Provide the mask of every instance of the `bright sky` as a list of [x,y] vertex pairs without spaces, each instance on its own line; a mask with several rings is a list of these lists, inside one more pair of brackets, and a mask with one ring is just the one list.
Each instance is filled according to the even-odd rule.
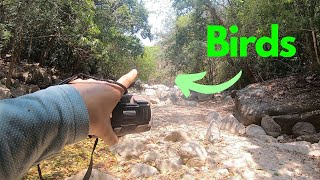
[[[145,2],[145,6],[146,8],[149,12],[149,16],[148,20],[150,25],[151,25],[151,31],[153,35],[162,31],[163,31],[165,25],[165,21],[168,14],[170,14],[170,12],[172,12],[171,4],[170,0],[142,0]],[[144,39],[140,38],[142,42],[145,46],[151,46],[155,44],[157,40],[155,38],[151,43],[149,39]]]

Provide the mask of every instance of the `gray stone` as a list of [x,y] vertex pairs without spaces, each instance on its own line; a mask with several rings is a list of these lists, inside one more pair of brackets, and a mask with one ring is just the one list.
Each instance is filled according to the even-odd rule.
[[281,129],[280,125],[275,122],[270,116],[267,115],[263,117],[261,122],[261,126],[265,131],[268,135],[275,137],[278,137],[281,133]]
[[199,104],[195,101],[187,101],[186,104],[188,106],[193,106],[194,107],[198,105]]
[[245,134],[245,126],[238,121],[232,114],[230,114],[228,115],[221,120],[220,130],[224,130],[230,132],[230,133],[239,134]]
[[246,134],[249,136],[257,137],[261,135],[266,135],[266,132],[262,129],[263,128],[259,126],[254,124],[252,124],[246,127]]
[[220,140],[221,139],[220,128],[220,121],[212,120],[210,123],[206,133],[205,139],[210,142],[213,143]]
[[144,155],[144,162],[154,162],[158,157],[159,159],[160,154],[159,156],[159,153],[153,150],[149,151]]
[[185,131],[181,130],[177,130],[179,131],[174,131],[167,135],[164,139],[166,141],[178,142],[178,141],[180,142],[189,141],[190,139],[188,135]]
[[218,123],[220,123],[222,119],[222,118],[219,113],[218,113],[214,111],[210,112],[209,112],[206,117],[205,119],[207,122],[216,121]]
[[212,99],[213,95],[211,94],[203,94],[199,93],[198,96],[198,100],[199,102],[208,101]]
[[159,173],[157,169],[156,168],[145,164],[138,163],[134,165],[131,170],[131,174],[130,176],[134,178],[143,177],[149,177],[155,175]]
[[311,123],[307,122],[299,122],[297,123],[293,126],[292,131],[295,137],[296,137],[304,135],[312,135],[317,133],[315,128]]

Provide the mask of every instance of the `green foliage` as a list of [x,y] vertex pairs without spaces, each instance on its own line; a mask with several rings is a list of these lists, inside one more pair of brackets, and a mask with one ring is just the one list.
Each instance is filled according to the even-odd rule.
[[[310,72],[319,72],[320,68],[320,61],[316,56],[316,50],[320,56],[319,46],[320,34],[320,2],[316,0],[306,0],[302,1],[294,0],[249,0],[245,1],[239,0],[222,1],[212,0],[173,0],[173,5],[177,15],[174,28],[169,31],[162,43],[165,55],[167,61],[174,65],[176,71],[181,71],[185,73],[194,73],[204,71],[208,72],[205,83],[219,83],[227,80],[235,75],[240,69],[245,70],[239,86],[243,86],[249,83],[266,80],[271,78],[293,74],[304,74]],[[236,24],[239,28],[239,32],[235,35],[239,37],[243,36],[247,37],[254,36],[258,37],[270,35],[271,24],[279,24],[279,37],[292,36],[297,38],[295,45],[297,48],[296,56],[292,58],[260,58],[255,51],[254,46],[249,46],[248,58],[232,58],[228,57],[218,58],[208,58],[206,54],[207,53],[206,38],[206,29],[209,24],[223,25],[227,28]],[[312,30],[316,35],[316,42],[312,36]],[[316,44],[317,49],[313,48]]]
[[16,60],[22,59],[26,59],[30,62],[38,62],[44,66],[53,66],[63,71],[73,73],[83,72],[86,73],[98,73],[102,75],[115,77],[119,76],[131,68],[140,55],[142,55],[144,50],[142,45],[136,35],[140,33],[143,38],[151,38],[150,27],[147,20],[148,14],[141,1],[135,0],[121,0],[117,1],[101,0],[83,0],[79,1],[71,0],[53,0],[49,1],[39,0],[4,0],[0,2],[0,50],[2,55],[7,54],[17,54]]

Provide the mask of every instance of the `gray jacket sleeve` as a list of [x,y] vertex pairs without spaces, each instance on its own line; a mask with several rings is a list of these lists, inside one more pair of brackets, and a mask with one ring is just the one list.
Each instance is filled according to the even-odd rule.
[[48,157],[61,151],[65,145],[77,142],[87,137],[89,128],[89,116],[84,101],[76,89],[69,85],[61,85],[48,88],[35,93],[23,96],[13,99],[0,100],[0,179],[16,179],[21,177],[33,165]]

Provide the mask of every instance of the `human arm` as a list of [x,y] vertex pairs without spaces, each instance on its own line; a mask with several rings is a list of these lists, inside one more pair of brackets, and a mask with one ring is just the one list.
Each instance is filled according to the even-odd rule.
[[[54,86],[38,92],[13,99],[1,100],[0,103],[0,179],[15,179],[23,175],[31,166],[52,155],[61,151],[65,145],[71,144],[86,138],[89,134],[102,138],[107,144],[111,145],[117,143],[117,138],[112,129],[110,121],[110,114],[123,94],[123,90],[119,86],[101,81],[88,80],[84,81],[80,80],[76,80],[70,85]],[[117,81],[127,87],[134,81],[138,72],[134,70],[129,73]]]

